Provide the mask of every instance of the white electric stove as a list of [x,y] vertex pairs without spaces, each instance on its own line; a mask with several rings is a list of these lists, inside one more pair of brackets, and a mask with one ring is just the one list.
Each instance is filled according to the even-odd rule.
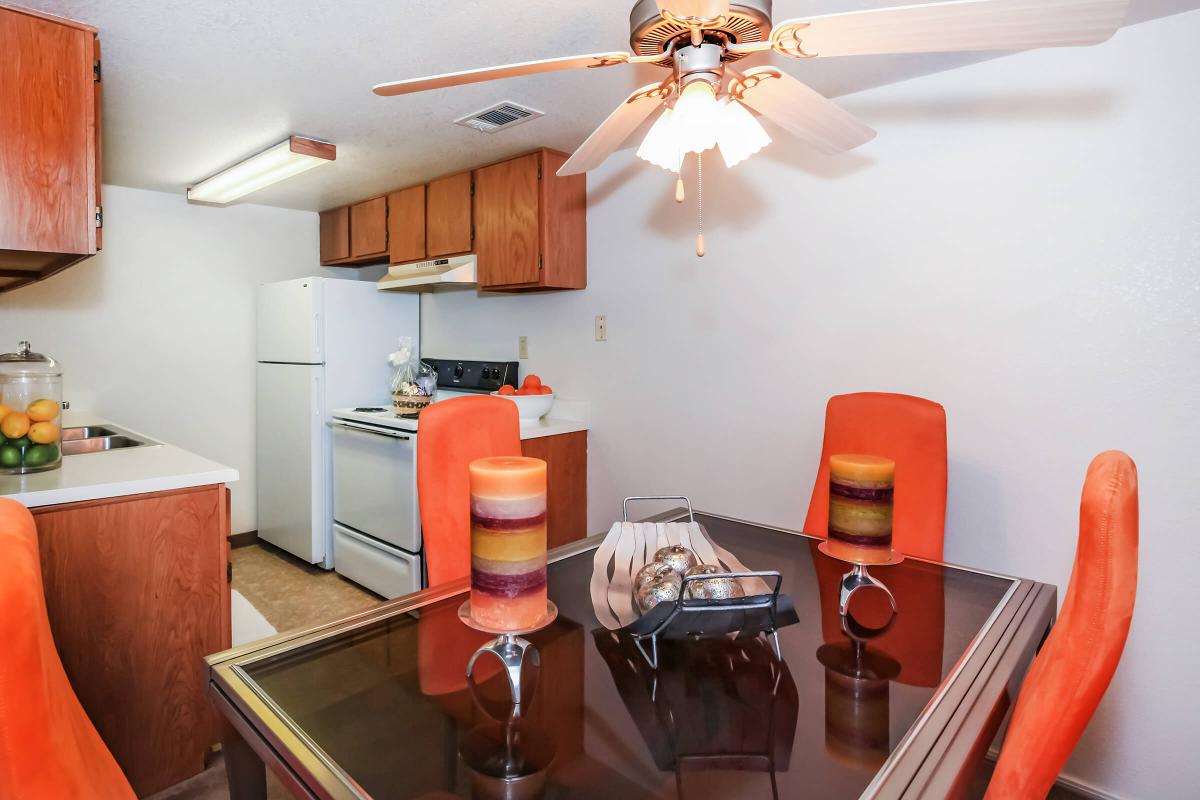
[[[422,589],[426,584],[416,482],[416,449],[418,445],[418,420],[398,417],[387,407],[361,407],[333,410],[330,423],[333,433],[333,516],[334,568],[345,577],[389,599]],[[438,371],[437,402],[459,396],[492,392],[505,384],[517,386],[517,362],[455,361],[423,358]]]

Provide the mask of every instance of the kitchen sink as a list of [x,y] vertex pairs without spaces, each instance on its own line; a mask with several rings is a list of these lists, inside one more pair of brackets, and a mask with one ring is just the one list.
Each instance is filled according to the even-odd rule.
[[109,437],[118,435],[118,431],[112,428],[105,426],[84,426],[80,427],[69,427],[62,430],[62,438],[63,442],[75,440],[88,439],[102,437]]
[[136,436],[115,426],[84,426],[63,429],[61,447],[63,456],[92,453],[154,445],[159,443]]

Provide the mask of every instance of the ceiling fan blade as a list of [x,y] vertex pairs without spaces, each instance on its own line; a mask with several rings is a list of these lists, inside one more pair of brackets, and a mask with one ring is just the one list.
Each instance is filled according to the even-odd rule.
[[688,19],[688,18],[713,20],[729,13],[729,0],[657,0],[658,9],[678,19]]
[[1110,38],[1123,23],[1131,0],[955,0],[948,2],[860,11],[785,21],[775,26],[770,37],[775,50],[792,57],[833,56],[903,53],[1030,49],[1039,47],[1096,45]]
[[635,91],[619,106],[608,117],[583,143],[555,174],[561,176],[584,173],[597,167],[622,145],[635,130],[658,108],[674,89],[674,79],[670,78],[663,82],[645,86]]
[[832,155],[852,149],[866,143],[876,136],[876,132],[862,123],[839,106],[803,83],[773,67],[758,67],[741,74],[727,68],[735,77],[728,90],[732,96],[806,143],[826,154]]
[[448,87],[513,77],[583,68],[595,68],[627,63],[633,58],[626,51],[547,59],[451,73],[379,84],[373,87],[374,93],[381,96],[394,96]]

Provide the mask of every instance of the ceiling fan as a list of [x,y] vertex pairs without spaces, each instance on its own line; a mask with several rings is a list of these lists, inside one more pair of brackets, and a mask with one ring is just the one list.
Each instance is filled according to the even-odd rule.
[[[627,64],[653,64],[671,70],[663,81],[638,88],[591,134],[558,171],[563,176],[594,170],[657,110],[663,109],[637,152],[641,158],[678,174],[687,155],[718,147],[727,166],[736,165],[771,141],[750,109],[822,153],[834,154],[856,148],[875,137],[875,132],[827,98],[775,67],[761,66],[742,72],[730,65],[756,52],[771,51],[796,59],[879,54],[1029,49],[1042,47],[1094,45],[1109,39],[1123,23],[1131,0],[963,0],[831,14],[783,21],[772,26],[772,0],[638,0],[630,13],[631,52],[619,51],[541,60],[379,84],[372,90],[380,96],[392,96],[504,78],[583,68],[601,68]],[[678,180],[676,200],[683,201],[683,179]],[[698,235],[697,254],[703,256],[703,234]]]

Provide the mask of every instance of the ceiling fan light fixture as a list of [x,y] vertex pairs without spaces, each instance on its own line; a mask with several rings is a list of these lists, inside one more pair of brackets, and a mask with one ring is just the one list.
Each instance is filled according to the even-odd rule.
[[683,153],[680,149],[673,119],[673,110],[666,106],[650,129],[636,153],[639,158],[664,169],[678,173],[682,163]]
[[698,80],[687,84],[675,104],[672,118],[678,144],[682,152],[701,153],[715,146],[721,118],[721,109],[717,102],[714,86],[706,80]]
[[727,98],[720,103],[720,121],[717,142],[726,166],[732,168],[756,153],[772,141],[760,122],[737,99]]

